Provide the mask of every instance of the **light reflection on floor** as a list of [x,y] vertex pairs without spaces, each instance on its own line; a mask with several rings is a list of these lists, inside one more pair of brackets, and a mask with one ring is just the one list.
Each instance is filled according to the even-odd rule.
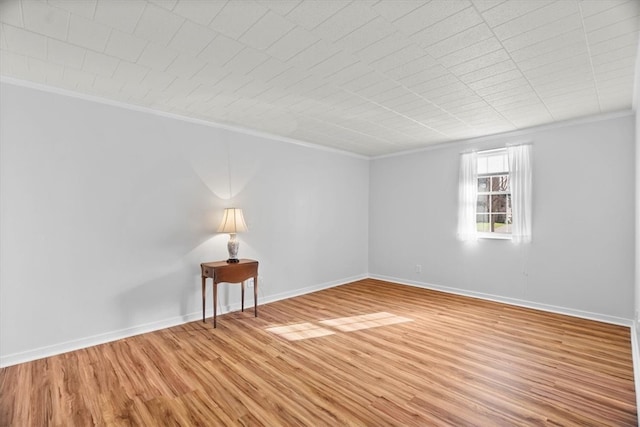
[[[332,319],[318,321],[321,325],[338,330],[342,332],[348,332],[390,325],[412,321],[412,319],[395,315],[385,312],[380,312],[362,315]],[[309,322],[273,327],[265,329],[268,331],[276,334],[288,340],[292,341],[331,335],[335,333],[334,331]]]

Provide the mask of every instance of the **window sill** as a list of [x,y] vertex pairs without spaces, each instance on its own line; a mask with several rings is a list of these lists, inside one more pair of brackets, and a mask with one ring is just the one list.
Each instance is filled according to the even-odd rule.
[[506,235],[507,234],[491,233],[485,233],[479,232],[476,236],[480,239],[502,240],[512,240],[512,236],[510,234]]

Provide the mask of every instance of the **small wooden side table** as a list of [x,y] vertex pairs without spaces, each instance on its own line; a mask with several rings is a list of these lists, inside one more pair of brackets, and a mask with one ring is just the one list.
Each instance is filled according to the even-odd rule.
[[201,263],[202,290],[203,322],[205,322],[205,301],[206,279],[213,278],[213,311],[214,309],[213,322],[214,328],[216,328],[217,302],[217,288],[219,283],[239,283],[242,287],[242,299],[241,308],[244,312],[244,301],[245,281],[252,277],[254,284],[254,309],[255,317],[258,317],[258,305],[257,301],[258,283],[258,261],[249,259],[241,259],[236,263],[228,263],[225,261],[220,261],[205,263]]

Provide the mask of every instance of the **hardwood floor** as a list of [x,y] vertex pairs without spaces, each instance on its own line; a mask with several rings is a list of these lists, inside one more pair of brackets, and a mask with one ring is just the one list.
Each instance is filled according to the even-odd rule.
[[199,321],[0,370],[0,426],[175,425],[227,426],[246,425],[283,426],[488,426],[551,425],[612,426],[637,425],[629,328],[371,280],[365,280],[260,307],[260,318],[254,318],[252,310],[219,316],[217,329]]

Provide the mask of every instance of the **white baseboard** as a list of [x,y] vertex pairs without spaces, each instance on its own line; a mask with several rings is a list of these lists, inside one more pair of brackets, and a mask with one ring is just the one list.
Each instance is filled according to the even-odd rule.
[[[377,279],[405,285],[423,288],[529,308],[625,326],[632,327],[632,350],[634,358],[634,371],[636,378],[636,384],[640,385],[640,353],[635,325],[631,319],[622,318],[528,301],[469,291],[460,289],[380,275],[360,275],[323,283],[276,294],[259,297],[260,305],[311,293],[368,278]],[[202,313],[198,311],[184,315],[97,335],[87,337],[0,357],[0,367],[4,367],[52,356],[97,345],[194,321],[201,319]],[[220,314],[240,310],[240,303],[221,306]],[[211,317],[214,309],[208,308],[206,317]],[[636,394],[639,400],[640,395]]]
[[440,291],[453,294],[497,302],[528,308],[592,320],[618,325],[630,327],[633,325],[633,320],[619,317],[568,308],[512,298],[477,292],[427,283],[374,274],[368,277],[372,278],[410,286]]
[[[23,352],[0,356],[0,368],[31,361],[89,347],[171,327],[198,320],[202,318],[202,312],[198,311],[187,314],[101,334],[91,336],[30,350]],[[314,292],[349,283],[367,278],[367,275],[359,275],[285,292],[258,298],[259,305],[265,304]],[[220,314],[240,310],[241,304],[237,303],[221,307]],[[211,317],[213,313],[212,306],[206,310],[206,317]],[[246,307],[253,307],[252,303]]]

